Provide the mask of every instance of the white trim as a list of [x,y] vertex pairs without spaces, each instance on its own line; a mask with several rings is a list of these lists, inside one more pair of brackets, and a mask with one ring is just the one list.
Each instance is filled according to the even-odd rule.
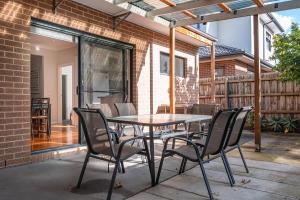
[[[128,3],[128,1],[124,1],[124,2],[121,0],[123,2],[121,3],[115,3],[115,0],[105,0],[105,1],[115,5],[119,7],[120,8],[127,10],[132,13],[139,15],[143,17],[146,17],[148,12],[138,7]],[[165,26],[169,27],[170,26],[170,22],[160,17],[147,17],[149,18],[153,21]]]
[[298,0],[290,0],[292,1],[288,1],[280,3],[275,3],[267,5],[263,7],[254,7],[237,10],[236,13],[225,13],[213,14],[205,16],[202,16],[195,19],[186,19],[177,21],[174,26],[175,27],[185,26],[194,24],[199,23],[203,23],[217,21],[225,20],[234,18],[238,18],[247,16],[251,16],[253,15],[279,11],[295,9],[300,8],[300,1]]

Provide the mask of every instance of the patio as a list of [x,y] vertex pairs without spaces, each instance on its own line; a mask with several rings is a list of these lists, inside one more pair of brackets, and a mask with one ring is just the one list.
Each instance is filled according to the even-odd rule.
[[[263,153],[257,153],[253,152],[253,148],[248,150],[250,146],[253,146],[252,133],[247,131],[243,138],[244,143],[243,148],[248,165],[250,170],[250,174],[245,173],[241,160],[234,157],[235,152],[229,157],[229,161],[232,165],[232,169],[236,178],[236,183],[234,187],[230,187],[223,166],[219,159],[212,161],[205,166],[215,198],[221,199],[300,199],[300,194],[299,190],[300,184],[300,169],[299,156],[294,152],[299,152],[300,146],[300,136],[296,134],[289,138],[283,136],[264,134],[262,138],[268,150]],[[112,173],[107,174],[107,163],[93,159],[89,163],[82,185],[81,189],[74,189],[84,158],[84,152],[76,155],[29,165],[12,168],[4,169],[0,171],[0,180],[7,180],[0,183],[0,187],[2,198],[6,200],[23,199],[62,199],[66,200],[71,199],[105,199],[110,179]],[[195,167],[188,162],[188,169],[183,175],[177,175],[178,169],[180,164],[180,160],[176,158],[171,158],[167,159],[163,168],[161,183],[150,189],[150,177],[148,166],[141,163],[139,156],[125,163],[126,167],[126,174],[118,174],[116,187],[113,193],[112,199],[153,199],[207,199],[207,192],[198,166]],[[156,167],[160,158],[162,144],[159,140],[156,144]],[[292,143],[294,144],[290,151],[289,155],[282,153],[287,151],[286,147]],[[285,137],[285,142],[283,147],[279,142]],[[288,161],[284,165],[284,161]]]
[[[300,199],[300,134],[283,135],[270,133],[261,133],[261,118],[264,113],[262,102],[264,95],[262,89],[260,34],[260,14],[300,8],[300,0],[221,0],[182,0],[178,1],[164,0],[155,1],[109,0],[99,0],[45,1],[30,1],[12,0],[1,2],[1,34],[4,38],[0,42],[5,49],[0,51],[2,59],[0,64],[1,74],[0,98],[0,169],[0,199],[9,200],[24,199],[74,200],[113,199],[148,200],[165,199],[261,199],[265,200],[282,199]],[[224,89],[224,97],[227,102],[219,112],[216,108],[221,104],[216,77],[216,49],[217,39],[192,26],[218,21],[245,17],[253,16],[250,29],[253,49],[253,81],[251,93],[248,101],[235,105],[229,104],[229,97],[235,96]],[[33,116],[32,101],[33,93],[39,98],[49,98],[58,117],[60,113],[60,100],[68,110],[61,113],[68,114],[68,118],[60,116],[56,121],[71,121],[72,109],[77,113],[80,120],[76,118],[76,138],[68,148],[79,148],[77,152],[67,155],[60,155],[60,149],[49,149],[38,151],[31,150],[33,119],[43,119],[48,131],[51,117],[50,102],[45,115],[45,106],[38,107],[39,116]],[[55,51],[57,57],[66,58],[70,56],[71,63],[75,70],[64,74],[61,67],[70,62],[49,56],[49,52],[41,55],[37,69],[34,73],[31,55],[42,50],[37,46],[50,39],[72,43],[74,49],[66,48]],[[199,69],[198,49],[201,45],[206,47],[210,50],[209,76],[210,82],[206,84],[208,101],[200,102]],[[291,93],[287,91],[284,96],[292,96],[279,105],[294,103],[295,109],[274,108],[271,97],[268,106],[276,110],[278,115],[289,113],[299,114],[298,90],[294,89]],[[188,107],[181,116],[176,110],[178,104],[191,104],[193,109],[200,104],[207,109],[209,104],[215,105],[212,113],[193,112],[187,114]],[[250,173],[246,173],[241,159],[236,149],[228,154],[233,176],[224,154],[228,148],[240,148],[241,143]],[[240,142],[240,138],[247,115],[254,110],[253,124],[254,132],[245,131]],[[101,108],[92,109],[92,105],[103,106],[108,103],[114,105],[118,115],[108,114]],[[173,134],[182,134],[176,140],[182,141],[175,145],[168,144],[168,138],[163,151],[163,140]],[[155,115],[157,108],[165,103],[168,107],[168,115]],[[56,63],[50,63],[52,76],[44,70],[44,57]],[[144,141],[143,145],[128,145],[133,135]],[[160,180],[157,185],[160,160],[166,156],[172,156],[165,159]],[[130,104],[134,109],[125,108],[127,113],[123,114],[116,104]],[[94,159],[100,159],[100,154],[115,161],[116,165]],[[134,125],[134,134],[123,132],[128,124]],[[69,87],[69,97],[60,97],[60,91]],[[47,38],[40,38],[39,43],[34,44],[32,34],[40,35]],[[123,167],[124,162],[126,173],[118,173],[115,181],[115,173]],[[139,154],[147,155],[148,163],[144,163]],[[220,156],[215,160],[205,160],[206,156]],[[194,134],[203,133],[208,129],[208,134],[193,138]],[[186,171],[179,175],[183,171],[186,159],[197,163],[187,162]],[[197,125],[197,130],[189,130],[193,122]],[[68,76],[73,84],[61,81]],[[281,91],[269,96],[276,97],[283,95]],[[88,145],[88,152],[80,151]],[[39,158],[48,160],[35,163]],[[45,86],[53,85],[54,91]],[[85,164],[89,163],[84,176]],[[155,135],[156,128],[162,129]],[[72,99],[67,105],[64,101]],[[113,123],[119,123],[115,126],[109,126]],[[207,121],[213,119],[208,126]]]

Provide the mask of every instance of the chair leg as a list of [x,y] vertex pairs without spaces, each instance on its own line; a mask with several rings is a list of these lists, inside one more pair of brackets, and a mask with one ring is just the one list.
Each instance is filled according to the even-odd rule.
[[122,173],[126,173],[125,172],[124,162],[123,161],[119,162],[121,163]]
[[213,196],[210,186],[208,179],[206,175],[205,169],[201,160],[199,158],[199,164],[203,177],[205,183],[209,196],[210,200],[213,200],[214,199]]
[[172,144],[172,149],[176,148],[175,147],[175,139],[173,139]]
[[239,145],[238,144],[238,149],[241,156],[241,158],[242,160],[247,173],[249,173],[249,169],[248,168],[245,160],[241,149]]
[[146,154],[147,161],[149,169],[150,175],[152,177],[151,160],[150,155],[148,147],[147,140],[145,139],[142,141],[144,142],[144,146]]
[[185,172],[187,160],[185,157],[182,162],[182,167],[180,173],[180,174]]
[[159,180],[162,168],[165,156],[165,152],[163,152],[160,163],[157,174],[156,183],[157,185],[159,182]]
[[87,164],[89,160],[90,154],[89,156],[89,152],[87,152],[84,162],[80,175],[78,180],[77,185],[77,186],[75,187],[80,188],[81,183],[84,175]]
[[182,158],[182,159],[179,170],[178,174],[181,174],[184,163],[184,158]]
[[109,189],[107,196],[107,200],[110,200],[111,198],[112,192],[114,185],[118,169],[120,164],[120,160],[118,159],[117,158],[115,165],[111,180],[110,186]]
[[232,173],[228,162],[226,157],[224,153],[221,152],[220,154],[225,168],[227,174],[231,187],[234,185],[235,181]]

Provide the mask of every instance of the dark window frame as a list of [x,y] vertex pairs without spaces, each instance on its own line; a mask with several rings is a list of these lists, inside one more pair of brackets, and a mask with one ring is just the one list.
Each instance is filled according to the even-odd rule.
[[267,31],[266,30],[266,35],[265,39],[266,41],[266,45],[269,51],[273,50],[272,49],[272,35]]
[[[187,58],[186,58],[179,56],[175,56],[175,66],[176,64],[176,59],[182,59],[183,61],[183,73],[182,75],[178,75],[176,72],[176,65],[175,68],[175,76],[178,77],[182,78],[186,78],[187,70]],[[167,56],[169,60],[169,53],[164,52],[160,52],[160,58],[159,56],[160,62],[160,74],[163,75],[168,75],[169,77],[169,73],[162,72],[161,67],[162,69],[161,56]],[[169,65],[167,71],[169,72]]]

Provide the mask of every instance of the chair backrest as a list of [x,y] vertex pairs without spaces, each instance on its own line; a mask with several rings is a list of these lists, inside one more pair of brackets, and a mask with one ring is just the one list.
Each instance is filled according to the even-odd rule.
[[221,110],[217,112],[217,113],[213,118],[211,123],[209,127],[208,133],[204,149],[203,148],[202,155],[203,157],[208,154],[214,155],[219,153],[222,149],[224,145],[226,137],[228,133],[228,129],[232,118],[233,116],[237,111],[233,110]]
[[225,148],[228,146],[233,146],[238,144],[242,134],[243,129],[249,113],[254,108],[252,107],[244,107],[240,109],[239,109],[235,117],[233,118],[232,123],[230,128],[229,133],[224,146]]
[[135,106],[131,103],[115,103],[115,106],[117,110],[119,116],[125,116],[136,115],[137,113]]
[[92,109],[100,109],[106,118],[113,117],[112,111],[110,105],[108,104],[87,104],[87,108]]
[[86,140],[89,151],[94,154],[101,154],[113,156],[116,155],[113,148],[112,147],[112,139],[109,133],[108,132],[108,127],[106,119],[104,115],[101,110],[97,109],[75,108],[73,108],[74,110],[78,115],[82,125],[83,130]]
[[217,104],[193,104],[193,105],[190,110],[191,114],[208,115],[213,115],[211,116],[215,115],[220,108],[221,107]]

